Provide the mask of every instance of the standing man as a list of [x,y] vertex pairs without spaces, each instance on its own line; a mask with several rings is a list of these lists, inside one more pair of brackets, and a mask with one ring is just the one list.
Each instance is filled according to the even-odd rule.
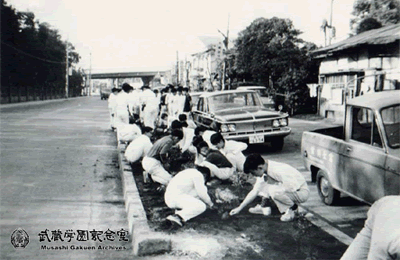
[[116,104],[117,96],[120,90],[114,87],[113,89],[112,87],[112,92],[109,96],[108,101],[108,107],[110,115],[110,125],[112,130],[116,129],[115,128],[115,122],[116,112],[116,108],[117,102]]
[[141,119],[142,119],[143,125],[146,126],[150,127],[154,129],[159,109],[159,98],[156,97],[155,93],[151,90],[149,86],[144,86],[144,89],[142,97],[143,97],[142,102],[142,108],[143,106],[142,115],[143,115]]
[[178,117],[177,111],[178,113],[178,102],[177,89],[172,87],[170,90],[171,93],[170,94],[167,98],[168,114],[168,120],[170,126],[171,122],[179,118]]
[[191,111],[192,107],[192,99],[189,93],[189,89],[186,87],[184,87],[183,90],[183,94],[185,97],[183,111],[183,113],[187,115],[188,116]]
[[246,158],[242,152],[247,149],[248,145],[246,143],[230,140],[226,141],[220,133],[214,133],[210,138],[210,142],[230,161],[237,170],[238,171],[243,172],[243,166],[246,159]]
[[148,153],[142,160],[142,167],[147,173],[151,175],[153,181],[160,183],[162,185],[167,185],[172,177],[165,169],[163,165],[168,162],[168,153],[172,147],[178,143],[183,137],[183,131],[175,129],[171,133],[171,134],[160,139],[155,142],[153,146]]
[[183,87],[181,86],[179,86],[177,90],[177,97],[176,95],[177,102],[176,113],[177,117],[181,114],[183,113],[184,105],[186,99],[186,95],[183,94]]
[[118,95],[116,99],[116,112],[117,116],[116,118],[116,122],[115,122],[117,126],[121,124],[129,124],[129,110],[128,112],[129,106],[129,95],[128,95],[133,89],[128,83],[124,83],[122,86],[122,90]]
[[137,115],[137,118],[140,114],[140,108],[139,110],[140,105],[140,101],[139,99],[141,91],[141,90],[136,88],[137,89],[135,89],[129,93],[128,103],[129,107],[130,116],[134,117],[134,115]]
[[264,199],[262,205],[259,204],[255,207],[249,209],[249,213],[269,215],[271,214],[271,208],[265,205],[269,198],[273,200],[282,214],[280,220],[285,222],[294,220],[295,212],[298,208],[298,204],[303,203],[309,198],[309,189],[305,179],[301,173],[290,165],[269,160],[265,161],[260,154],[251,154],[246,159],[244,166],[244,173],[250,173],[258,178],[253,188],[248,194],[241,204],[236,208],[230,211],[230,215],[236,215],[254,200],[257,196],[261,196]]

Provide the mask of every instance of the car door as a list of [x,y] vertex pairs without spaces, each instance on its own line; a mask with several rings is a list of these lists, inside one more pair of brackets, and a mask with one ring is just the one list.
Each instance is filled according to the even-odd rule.
[[193,121],[194,119],[195,124],[199,126],[202,125],[202,115],[204,104],[204,98],[200,97],[197,104],[196,108],[192,111],[193,117]]
[[386,166],[385,187],[385,196],[390,195],[400,195],[400,170],[399,172],[400,166],[400,158],[394,155],[388,154],[386,162]]
[[385,195],[400,195],[400,151],[399,153],[400,145],[400,137],[399,133],[400,127],[400,105],[394,105],[396,106],[387,107],[383,108],[380,112],[380,117],[382,125],[381,129],[383,129],[382,133],[384,133],[383,136],[386,137],[385,142],[387,150],[387,155],[385,167],[386,171],[385,190]]
[[206,128],[211,129],[211,125],[214,121],[214,114],[213,116],[211,109],[210,111],[210,106],[209,101],[210,103],[210,97],[208,98],[204,98],[203,110],[202,119],[202,123]]
[[348,111],[349,120],[346,126],[346,144],[342,147],[341,156],[341,164],[339,168],[342,169],[343,176],[339,177],[340,186],[346,191],[355,196],[367,202],[371,203],[385,195],[385,168],[386,154],[383,146],[381,134],[378,129],[376,116],[372,110],[368,108],[358,107],[351,107]]

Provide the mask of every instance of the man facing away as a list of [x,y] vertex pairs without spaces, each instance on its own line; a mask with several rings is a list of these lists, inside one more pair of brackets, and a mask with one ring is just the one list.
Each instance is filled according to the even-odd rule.
[[210,209],[214,205],[208,193],[206,183],[210,177],[210,171],[207,167],[196,166],[196,168],[192,167],[182,170],[172,178],[167,187],[164,196],[165,202],[169,208],[176,209],[175,214],[168,216],[167,220],[176,223],[181,226],[189,220],[203,213],[207,209],[207,205]]
[[236,215],[254,200],[257,196],[261,196],[263,199],[263,205],[258,204],[256,207],[248,209],[250,213],[256,214],[271,215],[271,208],[265,206],[266,199],[273,199],[279,210],[283,214],[280,219],[285,222],[294,220],[295,212],[298,208],[298,204],[303,203],[309,198],[309,189],[305,179],[301,173],[290,165],[269,160],[265,161],[260,154],[251,154],[246,159],[244,166],[244,173],[250,173],[258,178],[253,188],[238,207],[230,211],[230,215]]
[[119,89],[114,87],[113,89],[112,87],[112,93],[110,93],[108,100],[108,107],[110,114],[110,125],[112,130],[116,129],[115,128],[114,122],[116,115],[116,102],[117,96],[120,90]]
[[174,129],[171,134],[160,139],[155,142],[150,150],[147,155],[143,158],[142,162],[142,166],[145,171],[150,174],[153,181],[161,184],[162,185],[166,185],[172,179],[172,175],[168,173],[163,166],[163,163],[166,163],[168,158],[167,157],[168,153],[174,145],[176,145],[183,137],[183,132],[180,130]]
[[133,89],[128,83],[124,83],[122,86],[122,90],[118,95],[116,99],[116,114],[115,123],[117,127],[122,124],[129,124],[129,95],[128,95]]

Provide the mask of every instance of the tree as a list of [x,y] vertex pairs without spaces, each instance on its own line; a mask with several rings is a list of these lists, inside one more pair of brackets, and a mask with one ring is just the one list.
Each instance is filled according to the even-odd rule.
[[[247,80],[254,81],[267,86],[271,92],[289,93],[295,91],[298,87],[307,83],[316,82],[316,78],[309,82],[311,74],[316,75],[318,72],[318,66],[312,66],[315,62],[309,57],[308,53],[311,49],[316,48],[315,44],[307,43],[297,37],[302,33],[294,27],[291,20],[274,17],[270,19],[262,18],[257,19],[249,26],[244,30],[240,32],[236,41],[235,50],[236,55],[235,62],[235,66],[238,74]],[[273,85],[268,85],[271,80]]]
[[370,17],[362,20],[357,27],[356,32],[357,34],[374,29],[381,28],[382,26],[382,24],[374,18]]
[[350,26],[356,34],[363,32],[367,30],[378,28],[379,24],[382,26],[399,23],[400,21],[400,0],[356,0],[353,6],[352,14],[354,17],[350,22]]
[[66,68],[66,45],[68,45],[69,50],[68,60],[69,67],[72,67],[79,62],[80,57],[72,44],[63,42],[58,31],[46,23],[41,23],[35,19],[34,13],[30,12],[19,12],[12,7],[7,5],[6,1],[2,1],[1,10],[1,56],[2,60],[1,65],[1,91],[2,97],[12,101],[12,98],[18,96],[18,100],[22,96],[45,99],[50,97],[61,96],[65,90]]

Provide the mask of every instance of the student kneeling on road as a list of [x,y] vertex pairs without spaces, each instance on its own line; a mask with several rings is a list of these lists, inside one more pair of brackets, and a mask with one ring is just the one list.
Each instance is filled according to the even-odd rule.
[[170,135],[164,137],[156,141],[153,146],[148,153],[142,160],[142,166],[145,171],[151,176],[152,180],[166,186],[172,177],[164,168],[162,164],[167,162],[167,155],[171,148],[179,142],[183,137],[183,132],[179,130],[173,130]]
[[305,179],[301,173],[290,165],[269,160],[265,161],[259,154],[251,154],[246,159],[244,166],[244,171],[258,177],[256,182],[252,190],[248,194],[239,207],[231,210],[230,215],[236,215],[249,204],[258,196],[262,196],[264,205],[259,204],[255,207],[249,209],[249,213],[269,215],[271,214],[271,207],[266,207],[265,203],[267,198],[271,198],[275,203],[281,213],[285,213],[280,217],[281,221],[292,221],[295,216],[295,212],[298,208],[298,204],[305,202],[309,196],[309,190]]
[[243,172],[243,166],[246,159],[246,158],[242,152],[242,151],[246,150],[248,146],[246,143],[230,140],[225,140],[221,134],[219,133],[214,133],[210,138],[211,143],[229,160],[236,169],[237,171],[242,172]]
[[226,157],[222,154],[218,150],[210,149],[208,145],[205,141],[201,141],[197,146],[198,153],[205,158],[203,162],[199,165],[209,168],[211,172],[211,177],[215,177],[221,180],[228,180],[233,176],[235,169]]
[[196,168],[189,168],[181,171],[172,178],[167,187],[164,196],[165,202],[169,208],[176,209],[175,214],[167,217],[167,220],[174,222],[181,226],[189,220],[203,213],[207,207],[213,208],[213,203],[208,194],[207,186],[204,184],[210,179],[210,171],[207,167],[196,166]]

